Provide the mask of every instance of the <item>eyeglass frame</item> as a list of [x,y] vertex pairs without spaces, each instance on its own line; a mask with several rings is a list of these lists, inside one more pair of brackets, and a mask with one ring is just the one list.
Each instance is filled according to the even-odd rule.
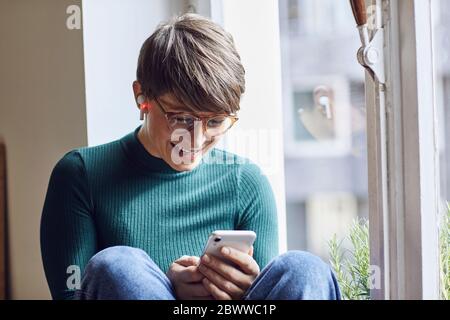
[[[171,129],[175,129],[171,127],[169,123],[170,123],[169,119],[171,116],[184,114],[192,116],[195,120],[200,121],[202,122],[202,126],[203,132],[207,132],[207,122],[212,119],[219,116],[225,116],[231,119],[231,124],[225,131],[220,134],[219,134],[215,136],[220,136],[226,133],[239,119],[236,114],[220,113],[213,116],[202,116],[196,115],[192,113],[186,112],[167,112],[163,107],[159,100],[155,97],[154,96],[154,101],[155,99],[156,103],[163,113],[167,121],[168,127]],[[192,129],[190,131],[194,129],[192,127]]]

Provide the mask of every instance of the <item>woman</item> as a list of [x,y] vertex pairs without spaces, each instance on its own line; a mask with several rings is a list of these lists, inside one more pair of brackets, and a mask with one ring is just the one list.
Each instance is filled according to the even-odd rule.
[[[219,26],[198,15],[186,14],[160,25],[142,46],[138,60],[137,79],[133,84],[133,91],[143,124],[131,133],[116,141],[95,147],[81,148],[67,153],[55,166],[50,179],[41,222],[41,246],[45,272],[53,299],[340,299],[340,294],[334,275],[328,266],[318,258],[305,252],[291,251],[277,257],[278,244],[276,207],[272,191],[267,179],[253,163],[232,154],[213,147],[237,120],[240,99],[245,89],[244,70],[231,36]],[[254,230],[258,237],[249,253],[243,253],[232,249],[224,250],[222,259],[200,255],[210,231],[229,229]],[[80,284],[76,277],[76,270],[84,275]],[[236,268],[223,262],[227,259],[235,261]]]

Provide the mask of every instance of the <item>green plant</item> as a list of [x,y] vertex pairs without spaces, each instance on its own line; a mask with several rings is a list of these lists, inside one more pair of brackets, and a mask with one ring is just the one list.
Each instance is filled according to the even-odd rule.
[[441,298],[445,300],[450,300],[450,206],[447,202],[447,208],[446,213],[443,217],[441,222],[440,235],[440,260],[441,294]]
[[[361,300],[370,299],[370,291],[369,287],[370,273],[369,228],[368,220],[360,219],[353,222],[348,238],[350,241],[350,249],[343,249],[342,244],[345,239],[339,241],[336,235],[328,242],[330,259],[330,263],[335,273],[342,292],[342,295],[345,300]],[[444,300],[450,300],[450,204],[447,204],[447,209],[445,214],[443,215],[440,227],[439,243],[440,247],[440,265],[441,297]]]
[[370,291],[369,287],[370,269],[369,238],[369,230],[368,221],[364,219],[357,219],[352,224],[348,238],[350,245],[350,249],[343,249],[342,245],[345,239],[338,241],[336,233],[328,243],[330,258],[330,263],[334,271],[342,293],[343,299],[348,300],[366,300],[370,299]]

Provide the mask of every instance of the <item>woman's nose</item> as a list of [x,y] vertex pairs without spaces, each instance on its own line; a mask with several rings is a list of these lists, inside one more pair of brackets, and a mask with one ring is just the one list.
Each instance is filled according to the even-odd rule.
[[192,147],[195,149],[203,147],[204,144],[207,139],[206,138],[202,121],[195,121],[194,129],[192,135]]

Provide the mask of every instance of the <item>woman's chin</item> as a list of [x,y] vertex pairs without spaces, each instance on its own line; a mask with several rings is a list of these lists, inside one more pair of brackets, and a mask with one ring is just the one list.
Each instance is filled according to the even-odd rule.
[[173,148],[171,148],[170,153],[169,159],[164,159],[169,165],[172,168],[177,171],[190,171],[196,168],[201,162],[203,155],[206,150],[200,151],[194,154],[187,154],[179,153],[175,152]]

